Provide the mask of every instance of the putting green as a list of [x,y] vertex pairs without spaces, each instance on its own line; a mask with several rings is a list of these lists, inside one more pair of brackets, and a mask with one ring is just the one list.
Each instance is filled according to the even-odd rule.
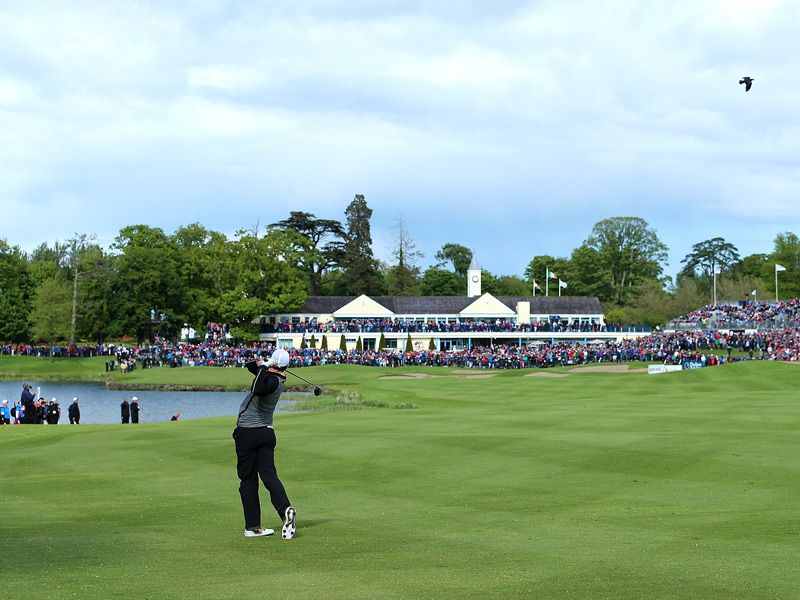
[[[524,377],[529,371],[504,372],[488,379],[459,378],[446,369],[384,369],[344,366],[305,369],[300,374],[327,388],[354,389],[370,400],[418,405],[414,411],[385,408],[329,413],[277,415],[278,468],[299,515],[296,539],[244,538],[231,438],[232,418],[138,425],[7,427],[0,430],[0,500],[4,513],[0,528],[5,568],[0,596],[11,598],[441,598],[445,597],[616,598],[796,598],[800,589],[800,569],[797,565],[800,477],[797,455],[800,406],[796,365],[749,363],[669,374],[551,371],[569,377]],[[381,380],[384,375],[432,372],[446,377]],[[262,490],[263,526],[279,526]]]

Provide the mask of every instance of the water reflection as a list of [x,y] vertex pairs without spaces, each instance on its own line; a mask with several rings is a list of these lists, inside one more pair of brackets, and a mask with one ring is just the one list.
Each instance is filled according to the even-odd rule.
[[[58,424],[68,424],[67,410],[74,397],[78,397],[82,424],[105,423],[121,423],[120,405],[124,397],[130,401],[134,395],[138,398],[140,406],[140,423],[169,421],[176,412],[180,412],[180,420],[224,416],[235,417],[245,393],[241,392],[177,392],[155,391],[125,391],[107,390],[103,384],[69,383],[42,383],[31,380],[32,391],[40,390],[42,396],[48,400],[56,397],[61,409],[61,418]],[[23,382],[0,382],[0,400],[8,400],[10,406],[19,401]],[[284,393],[275,412],[285,412],[285,407],[308,394],[299,393]]]

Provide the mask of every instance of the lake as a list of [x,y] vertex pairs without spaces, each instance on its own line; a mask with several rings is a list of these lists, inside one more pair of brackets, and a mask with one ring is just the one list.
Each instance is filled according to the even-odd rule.
[[[246,392],[192,392],[108,390],[101,384],[71,383],[40,383],[30,379],[33,393],[39,388],[42,396],[48,400],[55,397],[61,408],[60,424],[69,424],[67,411],[74,397],[78,397],[81,414],[81,424],[98,424],[121,423],[120,404],[125,397],[130,401],[134,395],[138,398],[140,406],[140,423],[169,421],[174,413],[180,412],[180,420],[226,416],[235,417]],[[8,399],[9,407],[19,401],[22,390],[22,382],[0,382],[0,401]],[[310,394],[294,392],[283,394],[275,413],[285,412],[287,406]]]

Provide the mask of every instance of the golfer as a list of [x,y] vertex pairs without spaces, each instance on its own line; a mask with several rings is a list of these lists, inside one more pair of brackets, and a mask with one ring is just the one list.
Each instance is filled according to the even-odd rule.
[[296,511],[291,505],[283,485],[278,477],[274,462],[276,438],[273,426],[273,413],[285,385],[285,370],[289,364],[289,355],[285,350],[279,349],[274,351],[269,360],[252,361],[244,365],[255,375],[250,391],[244,399],[240,408],[233,436],[237,457],[237,471],[240,482],[239,488],[245,520],[244,537],[271,536],[275,530],[261,527],[261,510],[259,496],[259,475],[270,495],[271,502],[282,521],[282,539],[291,539],[295,532]]

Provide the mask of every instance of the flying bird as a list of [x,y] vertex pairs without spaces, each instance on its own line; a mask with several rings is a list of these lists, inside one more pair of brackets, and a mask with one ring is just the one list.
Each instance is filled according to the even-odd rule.
[[745,84],[745,91],[749,91],[751,89],[754,79],[748,76],[744,76],[739,82],[739,84]]

